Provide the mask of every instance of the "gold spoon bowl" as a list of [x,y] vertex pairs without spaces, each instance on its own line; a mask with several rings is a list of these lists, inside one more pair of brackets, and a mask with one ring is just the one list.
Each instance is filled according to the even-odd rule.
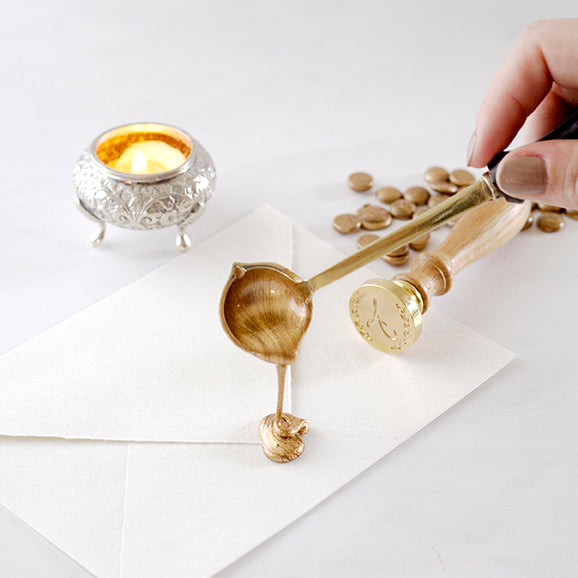
[[312,298],[313,292],[307,283],[287,268],[271,263],[262,263],[248,264],[235,263],[221,299],[221,318],[226,332],[236,345],[268,362],[283,365],[291,364],[296,358],[299,345],[309,325],[312,314]]

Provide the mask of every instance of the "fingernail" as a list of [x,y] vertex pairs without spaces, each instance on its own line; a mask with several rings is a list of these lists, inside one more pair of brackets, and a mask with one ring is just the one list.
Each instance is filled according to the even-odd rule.
[[476,130],[474,130],[470,138],[467,149],[466,158],[467,158],[466,162],[469,167],[475,151],[476,137]]
[[546,187],[547,181],[547,174],[545,162],[540,157],[532,156],[515,156],[507,155],[498,167],[497,176],[497,181],[498,187],[506,193],[516,196],[534,196],[543,193]]

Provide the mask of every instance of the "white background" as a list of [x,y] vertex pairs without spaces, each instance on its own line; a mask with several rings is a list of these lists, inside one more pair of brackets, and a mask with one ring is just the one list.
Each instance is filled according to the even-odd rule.
[[[4,6],[0,58],[0,103],[3,112],[0,139],[0,352],[4,352],[106,296],[175,256],[174,231],[134,232],[111,228],[102,248],[94,249],[86,242],[93,225],[74,209],[71,171],[78,156],[97,134],[118,124],[146,120],[168,122],[188,130],[210,150],[218,169],[217,189],[205,216],[189,230],[195,244],[266,202],[345,251],[353,251],[353,240],[340,237],[329,226],[334,214],[360,206],[359,196],[334,186],[355,170],[370,170],[381,184],[414,185],[427,165],[462,166],[477,109],[494,74],[524,25],[538,18],[573,16],[573,1],[471,3],[411,1],[302,2],[230,1],[102,1],[93,3],[62,1],[24,2]],[[518,354],[519,358],[465,400],[331,498],[221,574],[225,577],[275,576],[570,576],[576,574],[578,485],[576,418],[578,403],[575,345],[578,223],[570,220],[564,233],[547,236],[534,229],[460,274],[450,295],[435,299],[434,307]],[[9,578],[89,576],[81,568],[0,507],[0,576]],[[268,172],[267,162],[280,159],[286,171]],[[375,269],[385,277],[396,273],[379,262]],[[330,196],[324,183],[341,193]]]

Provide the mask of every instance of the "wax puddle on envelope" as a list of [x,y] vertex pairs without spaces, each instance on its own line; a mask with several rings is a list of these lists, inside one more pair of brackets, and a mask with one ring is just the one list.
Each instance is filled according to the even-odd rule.
[[[206,297],[207,314],[201,326],[192,326],[186,311],[165,327],[193,345],[197,339],[214,340],[222,352],[219,363],[238,375],[240,393],[217,380],[218,370],[203,369],[207,385],[190,380],[188,388],[199,387],[201,393],[191,395],[201,409],[186,401],[185,374],[195,366],[175,361],[179,375],[171,382],[173,363],[165,363],[166,398],[159,411],[140,401],[134,409],[125,401],[121,412],[101,398],[115,392],[111,386],[84,394],[87,408],[76,408],[87,422],[79,426],[73,403],[54,403],[51,393],[58,398],[58,384],[54,379],[40,397],[53,414],[36,422],[40,405],[33,398],[33,388],[18,398],[18,371],[35,358],[23,354],[27,345],[18,349],[16,366],[11,353],[0,361],[0,434],[92,437],[97,433],[107,439],[177,441],[194,434],[194,443],[131,443],[17,439],[0,441],[1,464],[10,466],[0,474],[0,500],[100,578],[171,578],[212,576],[304,514],[468,394],[512,359],[514,355],[432,310],[424,317],[424,334],[411,350],[395,357],[375,351],[357,335],[348,317],[348,300],[353,289],[375,274],[363,269],[320,291],[314,296],[313,319],[292,372],[292,413],[309,421],[312,429],[305,437],[306,451],[297,461],[281,465],[267,461],[258,445],[239,441],[255,441],[258,420],[275,409],[275,369],[222,341],[217,311],[218,295]],[[196,306],[195,292],[200,281],[216,284],[210,291],[220,293],[233,260],[283,260],[304,278],[316,273],[343,257],[338,251],[266,206],[124,290],[121,301],[111,298],[118,324],[135,318],[118,304],[148,303],[145,296],[173,295],[174,284],[193,284],[190,307]],[[221,388],[234,397],[216,417],[213,430],[207,418],[201,431],[193,431],[181,406],[195,415],[222,402]],[[157,347],[163,342],[139,334],[139,345],[160,364],[173,353]],[[92,308],[91,323],[97,323],[100,312],[111,323],[106,301]],[[28,457],[42,456],[37,466],[16,456],[28,444],[35,444]],[[84,485],[87,478],[101,479],[105,472],[114,488]],[[50,357],[39,343],[39,336],[31,352],[42,356],[50,372]],[[17,483],[21,475],[35,478],[33,491],[26,491]],[[72,474],[64,477],[53,470],[50,454],[57,451],[56,467]],[[133,396],[143,389],[129,383],[125,385]],[[127,380],[139,377],[135,368],[124,373]],[[219,275],[213,275],[214,261],[221,259]],[[157,389],[152,397],[144,393],[147,404],[159,398]],[[41,494],[42,480],[53,490]],[[230,443],[214,443],[226,433]],[[67,370],[64,359],[56,364],[60,371]],[[154,415],[160,422],[146,426]],[[92,540],[110,531],[107,539]],[[78,519],[69,515],[77,507]],[[173,414],[179,425],[170,425]],[[120,499],[117,487],[125,489]]]

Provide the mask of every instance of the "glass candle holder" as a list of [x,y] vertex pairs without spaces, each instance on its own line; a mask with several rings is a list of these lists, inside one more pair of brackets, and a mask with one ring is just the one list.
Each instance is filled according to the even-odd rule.
[[101,244],[105,235],[106,223],[127,229],[142,230],[155,229],[174,225],[178,227],[177,246],[180,251],[186,251],[190,246],[190,240],[185,229],[204,212],[206,204],[211,197],[215,186],[216,172],[212,158],[202,145],[183,130],[168,125],[155,123],[139,123],[124,125],[107,131],[95,139],[91,145],[82,154],[73,171],[73,179],[77,195],[76,204],[83,214],[99,224],[89,239],[95,247]]

